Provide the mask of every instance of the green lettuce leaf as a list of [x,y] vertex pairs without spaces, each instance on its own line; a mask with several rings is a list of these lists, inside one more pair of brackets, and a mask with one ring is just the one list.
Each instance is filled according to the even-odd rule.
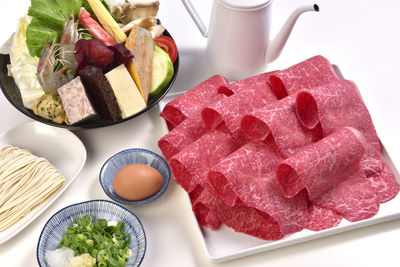
[[82,1],[84,0],[56,0],[57,3],[60,8],[62,13],[66,18],[70,16],[73,13],[76,19],[78,12],[79,14],[80,9],[82,6]]
[[26,36],[26,41],[30,55],[40,57],[41,51],[45,45],[56,37],[57,41],[59,41],[61,37],[64,23],[69,16],[74,12],[75,18],[81,7],[83,0],[31,0],[31,5],[28,11],[28,15],[33,17],[32,21],[27,29]]
[[57,4],[56,0],[31,0],[31,5],[28,11],[28,15],[36,18],[43,22],[47,27],[57,30],[61,30],[65,20],[65,17],[62,12],[59,5]]
[[52,41],[56,38],[56,41],[60,40],[62,32],[59,31],[45,25],[38,18],[34,17],[28,27],[26,33],[26,41],[29,51],[29,55],[40,57],[43,47],[47,44]]

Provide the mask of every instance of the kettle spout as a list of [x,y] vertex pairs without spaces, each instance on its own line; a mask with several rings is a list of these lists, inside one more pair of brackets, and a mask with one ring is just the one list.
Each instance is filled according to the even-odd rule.
[[271,62],[278,58],[283,48],[286,43],[291,32],[298,18],[302,13],[310,11],[314,11],[318,12],[320,7],[316,4],[313,5],[308,5],[302,6],[294,10],[285,23],[277,35],[269,45],[267,48],[266,59],[267,63]]

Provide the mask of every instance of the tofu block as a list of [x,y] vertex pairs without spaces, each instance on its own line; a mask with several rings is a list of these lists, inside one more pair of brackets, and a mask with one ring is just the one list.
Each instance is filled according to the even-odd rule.
[[82,121],[91,118],[97,114],[90,101],[83,85],[79,76],[68,83],[57,89],[59,95],[69,122],[71,125]]
[[147,104],[148,97],[150,90],[151,86],[153,54],[153,46],[154,42],[151,34],[152,33],[141,27],[137,26],[133,26],[127,40],[125,45],[128,50],[134,55],[133,62],[138,74],[144,99]]
[[129,73],[124,64],[122,64],[105,74],[105,76],[109,82],[117,100],[118,105],[121,111],[121,114],[123,119],[131,116],[145,108],[146,104],[135,83]]

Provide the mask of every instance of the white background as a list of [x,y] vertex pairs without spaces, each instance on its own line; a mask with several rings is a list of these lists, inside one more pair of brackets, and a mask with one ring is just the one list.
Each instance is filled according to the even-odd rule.
[[[268,68],[284,68],[317,54],[321,54],[340,67],[344,77],[356,82],[370,111],[379,136],[388,150],[396,166],[400,167],[400,126],[399,122],[400,108],[399,64],[400,60],[400,2],[395,0],[373,1],[319,0],[320,13],[308,13],[300,17],[281,57]],[[207,266],[308,266],[399,266],[400,219],[344,233],[219,264],[210,262],[204,251],[188,204],[183,191],[172,182],[167,191],[159,200],[146,206],[130,208],[143,222],[148,240],[146,256],[141,266]],[[108,199],[98,182],[98,173],[104,161],[113,154],[127,148],[140,147],[159,152],[156,142],[165,133],[158,115],[159,111],[155,107],[149,113],[117,126],[76,132],[88,149],[88,159],[85,167],[75,181],[57,201],[36,220],[15,237],[0,246],[0,266],[37,266],[36,255],[36,246],[41,229],[51,215],[66,205],[91,199]],[[161,0],[159,16],[163,24],[174,37],[180,52],[181,66],[173,91],[185,91],[212,75],[213,71],[207,65],[204,51],[206,43],[179,0]],[[0,43],[4,43],[15,30],[18,18],[27,12],[29,1],[21,0],[1,1],[0,16]],[[31,120],[13,107],[4,97],[0,94],[0,133],[14,126]],[[275,34],[291,11],[300,4],[313,3],[307,0],[274,0],[272,29]],[[201,16],[208,22],[212,0],[193,0]]]

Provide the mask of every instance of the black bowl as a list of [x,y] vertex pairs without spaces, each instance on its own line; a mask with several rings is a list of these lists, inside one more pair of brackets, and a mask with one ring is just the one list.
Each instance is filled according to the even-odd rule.
[[[49,120],[44,119],[34,114],[32,110],[25,108],[22,101],[20,91],[15,82],[13,77],[8,76],[8,71],[7,66],[10,62],[9,55],[0,54],[0,86],[3,93],[10,103],[17,109],[24,114],[37,121],[53,126],[65,128],[71,130],[86,129],[104,127],[121,123],[139,116],[154,107],[170,90],[176,78],[179,67],[179,52],[176,60],[174,63],[174,74],[166,89],[158,94],[149,97],[146,108],[135,114],[119,121],[113,122],[100,118],[89,120],[72,125],[61,124],[57,124]],[[164,35],[173,38],[166,29],[163,34]]]

